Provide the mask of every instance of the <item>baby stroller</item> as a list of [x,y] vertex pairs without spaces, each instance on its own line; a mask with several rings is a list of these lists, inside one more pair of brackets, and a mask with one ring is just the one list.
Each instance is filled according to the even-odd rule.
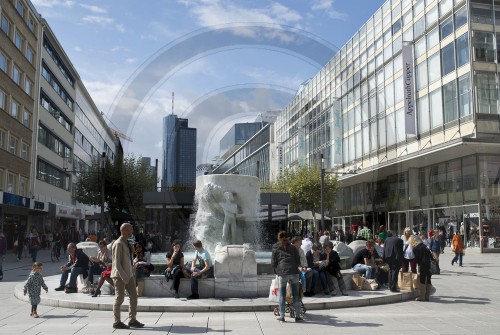
[[[295,310],[293,304],[293,300],[290,283],[288,281],[286,292],[285,313],[289,313],[291,319],[296,317]],[[303,296],[303,291],[301,282],[299,280],[298,284],[298,288],[300,301],[300,312],[299,316],[302,317],[306,314],[306,309],[302,301]],[[279,310],[279,306],[274,307],[274,315],[278,317],[280,316]]]

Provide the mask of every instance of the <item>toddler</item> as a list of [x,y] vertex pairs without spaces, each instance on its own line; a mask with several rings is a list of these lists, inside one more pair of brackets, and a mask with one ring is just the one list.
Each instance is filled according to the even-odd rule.
[[29,294],[29,299],[32,306],[30,317],[31,316],[34,318],[39,318],[39,315],[37,313],[37,306],[40,302],[41,287],[48,293],[48,288],[44,282],[41,272],[43,267],[42,263],[38,262],[34,262],[32,266],[32,271],[30,274],[24,287],[24,295]]

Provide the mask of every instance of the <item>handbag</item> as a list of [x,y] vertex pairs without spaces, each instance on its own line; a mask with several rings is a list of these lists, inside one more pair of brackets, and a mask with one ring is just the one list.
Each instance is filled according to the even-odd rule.
[[360,273],[355,273],[352,277],[352,285],[355,291],[356,290],[361,290],[363,289],[364,281],[365,279],[358,274]]
[[378,285],[376,281],[373,279],[365,279],[363,283],[362,289],[365,290],[370,291],[374,291],[378,289]]
[[[293,303],[293,297],[291,283],[289,282],[287,282],[286,291],[286,301],[291,304]],[[303,296],[303,290],[300,281],[298,283],[298,289],[299,299],[302,300]]]
[[430,261],[430,269],[431,275],[438,275],[440,274],[440,270],[439,265],[435,259],[433,257]]
[[271,281],[271,283],[269,291],[269,296],[268,301],[271,302],[279,302],[279,295],[278,297],[279,291],[279,280],[277,275],[276,278]]
[[398,285],[401,290],[412,291],[414,290],[413,277],[414,274],[410,272],[400,272],[398,278]]

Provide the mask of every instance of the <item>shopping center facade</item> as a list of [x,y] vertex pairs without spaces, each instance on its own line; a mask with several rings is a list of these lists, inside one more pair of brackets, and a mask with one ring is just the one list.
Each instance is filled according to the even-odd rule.
[[294,98],[286,107],[275,123],[275,137],[280,157],[279,169],[290,168],[300,164],[319,164],[318,156],[323,155],[326,172],[357,172],[349,175],[339,175],[340,187],[335,205],[325,205],[327,215],[332,217],[332,229],[353,230],[367,220],[375,231],[381,224],[399,235],[405,227],[428,230],[444,226],[448,231],[463,228],[468,243],[485,251],[498,250],[500,238],[500,113],[498,101],[498,63],[500,56],[496,21],[500,21],[500,1],[486,0],[387,0],[315,76],[302,85]]

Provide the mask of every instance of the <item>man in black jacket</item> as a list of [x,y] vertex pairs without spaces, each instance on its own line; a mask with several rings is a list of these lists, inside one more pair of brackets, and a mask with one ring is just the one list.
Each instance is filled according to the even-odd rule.
[[278,319],[280,321],[285,321],[285,308],[286,290],[287,282],[290,281],[291,285],[295,312],[295,321],[301,321],[303,320],[300,314],[301,307],[298,289],[300,258],[297,249],[288,241],[287,231],[280,231],[278,235],[278,242],[274,245],[272,250],[271,265],[278,276],[279,280],[279,311],[280,315]]
[[[77,293],[77,289],[76,280],[81,273],[85,279],[88,274],[89,257],[81,250],[77,249],[76,243],[69,243],[67,249],[69,254],[68,259],[68,263],[60,267],[61,273],[60,286],[54,289],[57,291],[63,291],[64,289],[66,293]],[[65,290],[65,285],[69,275],[70,275],[68,286]]]
[[383,257],[384,261],[389,265],[388,277],[389,283],[389,287],[392,292],[400,292],[397,285],[398,281],[398,276],[403,260],[404,256],[403,245],[403,240],[396,236],[391,236],[386,239],[384,244]]

